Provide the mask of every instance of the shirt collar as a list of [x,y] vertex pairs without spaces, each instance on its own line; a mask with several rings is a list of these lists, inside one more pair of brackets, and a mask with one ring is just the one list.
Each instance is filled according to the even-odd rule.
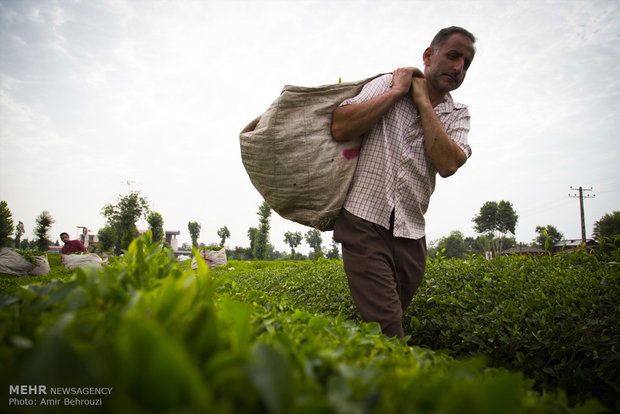
[[446,93],[444,100],[437,105],[435,109],[436,113],[449,113],[456,110],[467,108],[467,106],[453,101],[453,99],[450,93]]

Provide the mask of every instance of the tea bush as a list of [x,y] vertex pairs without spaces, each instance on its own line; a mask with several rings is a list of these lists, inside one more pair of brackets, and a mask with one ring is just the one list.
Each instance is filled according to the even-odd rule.
[[[211,275],[206,264],[199,258],[196,272],[178,263],[163,246],[151,243],[148,233],[131,244],[125,257],[102,268],[88,267],[77,269],[69,278],[42,284],[21,285],[9,293],[0,295],[0,357],[3,400],[8,402],[8,385],[45,384],[49,387],[113,387],[113,392],[89,412],[336,413],[538,413],[601,412],[601,407],[593,400],[573,410],[562,393],[533,393],[531,381],[501,368],[489,368],[482,359],[454,360],[450,355],[407,345],[404,340],[385,338],[376,324],[357,323],[342,316],[323,315],[293,306],[289,300],[278,301],[260,289],[237,289],[250,272],[218,270]],[[19,407],[21,412],[65,412],[67,407],[50,407],[49,411],[39,407]],[[311,301],[309,296],[298,295],[310,306],[319,307],[320,300]],[[329,279],[329,275],[314,286],[318,289]],[[313,296],[330,294],[328,287]],[[282,273],[294,268],[283,266]],[[311,268],[306,275],[315,275]],[[263,272],[274,271],[267,266]]]
[[[455,356],[486,355],[494,366],[501,366],[521,371],[535,380],[538,390],[565,389],[572,404],[595,397],[611,408],[620,410],[620,392],[618,383],[620,364],[620,323],[619,319],[620,287],[620,269],[614,256],[581,254],[536,258],[512,256],[487,261],[480,257],[466,261],[441,258],[429,261],[424,282],[403,319],[410,344],[444,350]],[[314,312],[357,319],[356,313],[350,296],[341,262],[319,261],[292,268],[245,272],[231,276],[240,295],[246,290],[262,290],[276,301],[282,301]]]
[[489,356],[494,365],[522,370],[526,375],[535,379],[538,387],[549,389],[559,387],[566,390],[572,402],[594,397],[618,409],[620,390],[618,383],[620,376],[620,267],[590,255],[575,254],[553,257],[531,258],[518,256],[499,258],[489,261],[480,258],[466,262],[456,260],[446,261],[429,266],[424,287],[415,298],[407,314],[412,343],[436,348],[449,348],[456,355],[483,354]]

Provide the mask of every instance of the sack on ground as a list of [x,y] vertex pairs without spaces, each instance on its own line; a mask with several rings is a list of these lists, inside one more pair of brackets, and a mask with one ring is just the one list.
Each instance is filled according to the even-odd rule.
[[103,265],[103,260],[99,256],[95,254],[90,253],[88,254],[66,254],[62,255],[62,264],[64,268],[71,269],[82,266],[94,264],[99,266]]
[[34,256],[38,263],[29,273],[31,275],[35,275],[35,276],[48,274],[50,270],[50,267],[48,259],[47,254],[43,254],[45,255],[38,256]]
[[30,271],[36,267],[36,265],[27,260],[20,254],[9,248],[2,248],[0,251],[0,273],[18,276],[27,276]]
[[[226,250],[227,249],[223,248],[218,251],[208,250],[201,250],[200,253],[201,257],[205,260],[209,267],[211,269],[218,266],[224,266],[227,262]],[[195,257],[192,260],[191,267],[193,270],[197,269],[197,261]]]
[[285,86],[281,94],[264,113],[245,127],[240,134],[240,141],[242,160],[252,183],[272,209],[284,218],[325,231],[333,229],[334,222],[343,204],[354,173],[362,139],[345,142],[336,142],[331,135],[332,112],[343,100],[357,95],[365,84],[377,76],[360,81],[312,87]]

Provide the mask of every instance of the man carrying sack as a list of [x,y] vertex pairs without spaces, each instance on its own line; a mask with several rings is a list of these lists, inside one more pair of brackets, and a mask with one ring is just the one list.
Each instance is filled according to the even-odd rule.
[[454,102],[449,92],[460,86],[475,55],[475,37],[465,29],[455,26],[440,30],[423,54],[424,72],[412,67],[399,69],[368,82],[357,96],[345,100],[333,112],[332,137],[339,142],[363,138],[356,169],[341,212],[335,223],[334,239],[341,243],[345,270],[356,307],[364,320],[378,322],[386,335],[403,337],[402,316],[422,281],[426,262],[425,224],[424,218],[435,183],[436,172],[443,177],[451,176],[463,165],[472,153],[466,139],[470,128],[468,107]]

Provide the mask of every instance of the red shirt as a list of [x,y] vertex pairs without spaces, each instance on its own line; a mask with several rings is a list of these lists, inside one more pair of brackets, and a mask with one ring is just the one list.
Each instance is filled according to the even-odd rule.
[[86,248],[84,246],[81,242],[80,240],[70,240],[69,242],[64,245],[61,251],[62,254],[68,254],[76,252],[87,252]]

